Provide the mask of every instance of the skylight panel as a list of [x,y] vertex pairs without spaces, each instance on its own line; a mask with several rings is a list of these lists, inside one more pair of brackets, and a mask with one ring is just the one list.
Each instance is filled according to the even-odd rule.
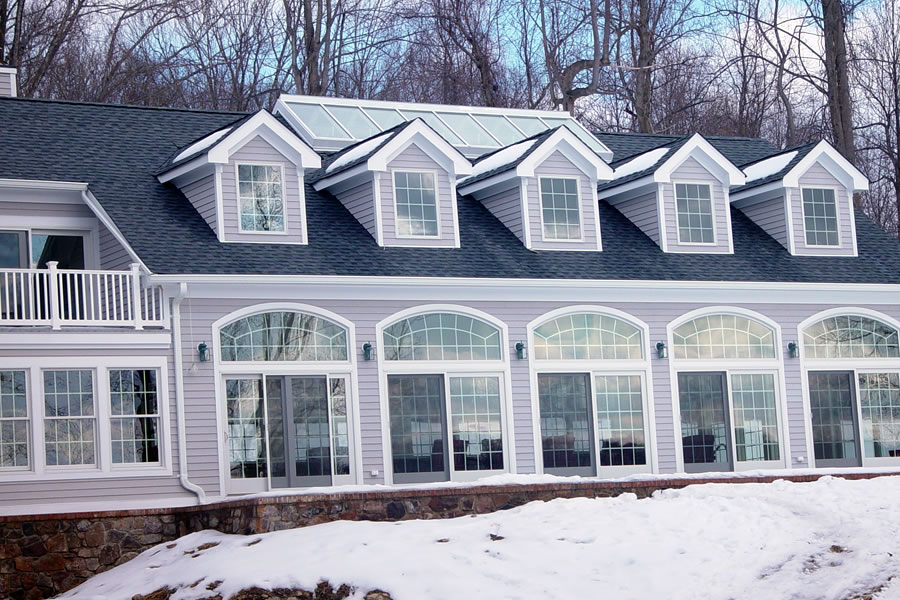
[[357,139],[365,139],[381,131],[359,108],[350,106],[334,105],[328,108],[329,111],[352,136]]
[[478,114],[479,115],[471,115],[504,145],[509,145],[523,139],[523,134],[517,129],[502,115]]
[[549,127],[537,117],[511,116],[508,119],[527,136],[531,136],[546,130]]
[[342,129],[338,123],[322,106],[313,104],[304,104],[302,110],[294,110],[295,114],[310,131],[316,137],[335,139],[351,139],[349,135]]
[[469,146],[478,147],[499,147],[498,142],[480,125],[470,115],[463,113],[438,112],[437,115],[458,134],[463,137],[465,141]]
[[416,118],[421,118],[438,133],[444,137],[451,145],[459,146],[463,146],[467,145],[456,134],[433,113],[427,111],[403,110],[402,113],[408,120],[412,120]]
[[383,131],[399,124],[406,120],[399,112],[393,109],[375,108],[368,107],[363,110],[379,125]]

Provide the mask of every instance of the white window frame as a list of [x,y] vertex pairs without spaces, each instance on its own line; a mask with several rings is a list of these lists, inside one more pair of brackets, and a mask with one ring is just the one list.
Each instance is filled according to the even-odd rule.
[[816,468],[812,431],[812,417],[809,384],[809,371],[839,371],[852,372],[858,428],[856,432],[861,464],[863,468],[900,466],[900,457],[867,457],[865,453],[862,412],[859,384],[859,375],[865,373],[900,373],[900,357],[892,358],[830,358],[824,359],[807,357],[803,345],[803,334],[806,328],[826,318],[844,315],[863,316],[881,321],[900,331],[900,321],[881,312],[854,306],[847,306],[818,312],[800,323],[797,328],[797,336],[800,352],[802,396],[803,400],[808,467]]
[[[754,311],[732,306],[711,306],[689,312],[669,322],[667,326],[667,347],[670,351],[668,360],[675,445],[676,472],[684,473],[684,462],[678,381],[678,372],[716,372],[725,374],[726,384],[727,417],[731,439],[730,451],[733,464],[733,473],[759,469],[790,469],[792,463],[790,443],[790,434],[786,401],[787,397],[783,362],[784,352],[780,325],[769,318]],[[744,317],[760,322],[774,331],[776,356],[768,359],[674,359],[674,330],[679,326],[696,318],[716,314],[727,314]],[[733,374],[774,374],[779,441],[779,461],[737,461],[735,445],[735,425],[731,378]]]
[[[551,360],[536,359],[533,352],[528,351],[533,432],[536,472],[544,474],[539,394],[539,375],[577,374],[589,376],[588,389],[593,431],[595,478],[611,478],[658,472],[658,461],[651,361],[652,348],[650,342],[648,325],[639,319],[625,312],[599,305],[577,305],[559,309],[543,314],[529,323],[527,327],[529,349],[534,347],[535,330],[549,321],[563,316],[584,313],[599,314],[623,320],[639,329],[643,359],[585,359]],[[641,376],[643,412],[645,435],[645,465],[600,466],[599,461],[600,456],[595,381],[597,375],[603,376],[624,375],[637,375]]]
[[[442,239],[443,230],[441,220],[441,203],[439,189],[439,170],[423,169],[391,168],[390,170],[392,197],[394,224],[394,237],[397,239],[411,239],[438,240]],[[400,235],[398,226],[399,220],[397,203],[396,173],[412,173],[429,174],[433,175],[434,187],[435,207],[437,230],[437,235]]]
[[[128,462],[116,463],[110,457],[112,469],[116,470],[136,467],[140,468],[157,466],[161,466],[163,448],[161,443],[162,431],[162,414],[164,407],[161,403],[160,387],[167,384],[161,378],[161,372],[155,368],[127,367],[129,368],[107,368],[105,373],[107,386],[109,386],[109,379],[111,371],[156,371],[156,411],[155,416],[130,414],[126,415],[113,415],[111,407],[112,393],[111,388],[107,389],[110,429],[113,420],[134,419],[144,418],[157,420],[158,424],[157,439],[157,452],[159,457],[158,461]],[[110,454],[112,451],[112,439],[110,434]]]
[[[94,424],[94,464],[68,465],[50,465],[46,463],[46,438],[42,436],[45,469],[49,472],[86,471],[98,469],[101,465],[100,448],[102,442],[100,428],[100,411],[99,407],[100,399],[98,380],[98,368],[82,368],[63,367],[59,368],[40,368],[41,392],[41,409],[40,413],[41,426],[46,434],[46,421],[72,419],[82,421],[92,420]],[[76,417],[54,417],[47,415],[45,403],[46,390],[44,384],[44,373],[57,371],[86,371],[91,373],[93,393],[93,414],[90,418],[82,416]]]
[[[380,396],[384,474],[385,484],[401,487],[419,484],[394,483],[390,428],[388,375],[441,375],[444,381],[444,410],[447,418],[448,454],[445,458],[449,463],[449,480],[455,482],[467,482],[498,474],[516,472],[513,412],[510,367],[509,335],[506,324],[488,313],[462,305],[434,304],[416,306],[390,315],[376,325],[376,343]],[[385,360],[383,344],[384,330],[399,321],[411,317],[435,312],[452,313],[481,320],[500,330],[501,360],[449,360],[445,361],[425,360]],[[501,399],[501,432],[503,444],[503,470],[456,471],[453,462],[452,429],[449,377],[499,377]]]
[[[291,302],[275,302],[250,305],[227,314],[215,321],[211,327],[213,360],[215,375],[214,382],[219,470],[219,484],[223,496],[260,492],[271,488],[271,474],[266,478],[232,480],[230,476],[227,433],[227,415],[225,409],[225,378],[262,378],[265,386],[265,376],[312,375],[325,376],[329,378],[344,377],[347,381],[347,405],[351,450],[350,458],[352,483],[360,485],[364,482],[360,417],[358,403],[359,391],[357,361],[358,350],[354,323],[338,314],[316,306]],[[331,321],[345,328],[347,332],[348,356],[346,361],[221,361],[221,343],[219,332],[222,327],[236,320],[252,315],[274,311],[289,311],[305,313]],[[259,481],[262,485],[234,484],[234,482]],[[346,482],[338,482],[331,485],[336,488]],[[295,488],[276,488],[280,490],[289,490]]]
[[[673,179],[671,183],[672,188],[675,217],[675,225],[678,244],[684,246],[690,246],[713,247],[718,246],[718,228],[716,225],[716,210],[713,184],[707,181],[687,180],[680,179],[676,180]],[[684,185],[695,185],[709,187],[710,197],[711,220],[713,235],[713,242],[697,242],[683,241],[681,238],[681,230],[678,219],[679,215],[678,204],[677,187],[679,184]]]
[[27,423],[27,440],[28,464],[23,466],[0,467],[0,482],[5,479],[4,474],[8,473],[25,472],[31,471],[34,465],[33,413],[34,409],[32,405],[32,395],[30,369],[26,368],[13,368],[9,369],[3,366],[0,371],[17,372],[25,372],[26,417],[0,417],[0,422],[25,420]]
[[[285,173],[284,163],[272,162],[242,161],[234,161],[234,166],[235,198],[237,206],[237,210],[238,232],[242,234],[279,235],[284,236],[289,234],[288,217],[287,184]],[[284,226],[282,230],[266,230],[244,229],[242,219],[239,168],[242,166],[260,166],[280,169],[281,174],[282,196],[282,214]]]
[[[841,231],[841,223],[839,193],[843,188],[833,185],[824,185],[808,186],[799,187],[799,200],[803,234],[803,247],[808,248],[837,249],[843,248],[843,237]],[[812,190],[829,190],[833,191],[835,211],[835,219],[837,230],[837,244],[833,245],[821,244],[812,245],[807,243],[807,234],[805,204],[803,196],[803,191],[807,189]]]
[[99,251],[99,223],[95,221],[92,227],[86,227],[85,219],[74,219],[71,227],[67,227],[62,220],[59,227],[37,226],[32,226],[26,223],[40,221],[41,217],[29,218],[21,222],[18,217],[10,217],[4,216],[4,223],[0,227],[0,231],[25,233],[26,240],[25,245],[27,264],[26,268],[31,269],[33,253],[33,235],[51,235],[80,236],[83,240],[85,270],[95,270],[100,268]]
[[[170,417],[169,378],[167,356],[47,356],[4,359],[4,370],[24,370],[28,373],[26,383],[29,390],[30,440],[32,453],[29,470],[0,471],[0,482],[13,481],[45,481],[140,477],[158,477],[171,476],[173,472],[171,451],[172,441]],[[94,379],[95,427],[95,465],[50,466],[46,465],[44,438],[44,399],[43,372],[50,370],[92,370]],[[152,369],[157,370],[157,398],[160,413],[159,442],[159,463],[130,463],[113,465],[111,447],[111,412],[109,386],[109,370],[129,370]]]
[[[557,243],[584,243],[585,239],[584,207],[581,192],[581,178],[564,175],[539,175],[537,183],[537,197],[541,223],[540,235],[542,241]],[[543,202],[542,187],[542,181],[546,179],[551,180],[557,179],[562,180],[574,180],[576,183],[576,195],[579,209],[578,212],[580,237],[576,238],[557,238],[547,237],[544,235],[545,227]]]

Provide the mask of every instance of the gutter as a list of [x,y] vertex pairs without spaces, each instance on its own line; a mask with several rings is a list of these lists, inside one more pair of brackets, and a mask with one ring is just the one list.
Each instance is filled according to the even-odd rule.
[[179,459],[179,482],[184,489],[196,495],[198,504],[206,503],[206,495],[203,489],[189,480],[188,475],[186,434],[184,400],[183,366],[180,306],[188,291],[188,284],[183,282],[179,286],[178,294],[173,298],[173,334],[175,373],[176,414],[177,424],[178,449]]

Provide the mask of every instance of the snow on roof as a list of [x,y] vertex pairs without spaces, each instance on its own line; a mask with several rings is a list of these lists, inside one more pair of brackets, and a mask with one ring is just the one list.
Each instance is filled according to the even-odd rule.
[[373,151],[391,135],[391,133],[385,133],[361,143],[340,156],[326,168],[326,174],[367,155]]
[[175,157],[172,162],[178,162],[199,152],[206,149],[212,145],[226,134],[231,131],[232,127],[227,127],[210,134],[189,146]]
[[767,158],[752,164],[743,169],[747,183],[765,177],[769,176],[782,170],[795,158],[798,153],[796,150]]
[[619,166],[614,170],[613,179],[614,180],[651,168],[655,165],[669,152],[670,148],[658,148],[644,153]]
[[514,144],[496,152],[475,164],[471,176],[459,181],[457,185],[463,185],[467,180],[483,174],[496,168],[512,163],[518,159],[533,146],[537,139],[532,139]]

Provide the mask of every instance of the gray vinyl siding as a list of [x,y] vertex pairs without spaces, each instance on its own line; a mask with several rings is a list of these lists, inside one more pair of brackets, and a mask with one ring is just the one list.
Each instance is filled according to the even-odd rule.
[[6,72],[0,72],[0,97],[9,97],[13,96],[13,78],[16,76],[12,73]]
[[[379,187],[381,207],[383,240],[385,246],[451,247],[455,246],[456,233],[455,229],[454,208],[455,204],[451,197],[451,187],[448,173],[426,153],[415,144],[411,144],[389,163],[387,172],[379,174]],[[436,172],[436,189],[440,238],[406,238],[398,237],[396,231],[393,180],[393,171],[423,170]]]
[[180,188],[182,192],[208,224],[213,231],[218,233],[217,218],[217,211],[215,177],[214,173],[197,180]]
[[100,224],[99,235],[99,254],[100,268],[104,270],[118,271],[129,270],[131,265],[134,261],[127,251],[106,227]]
[[[189,500],[195,496],[185,490],[178,481],[179,463],[175,401],[174,364],[171,354],[171,349],[117,348],[113,351],[102,348],[82,348],[71,350],[22,348],[15,350],[0,350],[0,364],[4,356],[27,357],[60,357],[59,368],[85,368],[68,366],[64,360],[69,357],[101,357],[105,360],[131,356],[167,356],[168,394],[169,443],[171,447],[172,475],[139,477],[117,477],[107,474],[93,478],[22,481],[4,481],[0,473],[0,515],[4,514],[4,507],[19,507],[30,504],[41,504],[89,502],[107,502],[111,508],[115,508],[117,502],[157,502]],[[41,391],[29,389],[30,408],[35,419],[33,396]],[[67,331],[58,332],[60,342],[64,342]],[[109,402],[108,398],[96,397],[95,402]],[[115,335],[106,330],[106,335],[114,342]],[[99,369],[102,375],[106,369]]]
[[[801,189],[790,189],[791,201],[791,209],[795,248],[795,254],[802,255],[823,255],[852,256],[855,252],[851,216],[851,200],[845,187],[819,163],[815,163],[799,180]],[[803,214],[802,194],[801,190],[805,187],[822,187],[835,188],[840,243],[839,247],[828,248],[814,247],[807,247]]]
[[[693,158],[689,158],[672,173],[671,179],[673,183],[661,183],[667,247],[667,251],[709,253],[730,253],[730,232],[729,219],[730,209],[723,184]],[[677,210],[675,195],[675,184],[681,182],[708,183],[711,187],[716,244],[712,245],[696,245],[679,243],[678,233]]]
[[786,248],[789,249],[789,242],[787,234],[787,222],[783,192],[779,192],[775,197],[741,208],[742,212]]
[[522,222],[521,189],[519,185],[515,185],[514,187],[498,192],[486,197],[481,200],[482,204],[525,244],[524,232]]
[[[301,197],[297,167],[287,158],[263,139],[257,136],[231,155],[229,162],[221,171],[223,219],[222,240],[227,241],[260,242],[275,244],[284,243],[306,243],[302,224]],[[286,233],[248,233],[240,231],[239,224],[236,165],[243,162],[283,166],[284,182],[284,205]]]
[[[591,180],[560,152],[555,150],[535,171],[535,178],[527,178],[528,210],[528,217],[531,236],[531,246],[535,249],[593,250],[598,248],[599,225],[596,221]],[[541,208],[542,204],[539,183],[541,177],[556,177],[577,178],[581,197],[581,223],[584,241],[577,242],[544,240],[543,233]]]
[[375,201],[373,183],[375,177],[347,190],[337,194],[338,199],[375,239],[377,239],[377,227],[375,209]]
[[658,197],[655,185],[653,190],[637,197],[616,203],[614,206],[652,240],[658,244],[660,241]]

